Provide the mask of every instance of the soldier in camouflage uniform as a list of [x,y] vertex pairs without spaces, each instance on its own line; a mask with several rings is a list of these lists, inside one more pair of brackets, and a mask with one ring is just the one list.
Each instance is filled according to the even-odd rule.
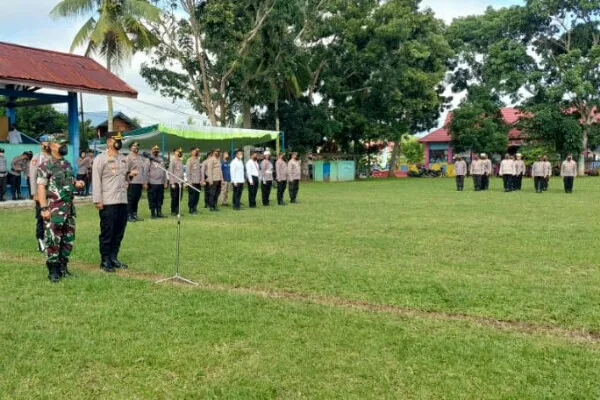
[[67,266],[73,246],[75,235],[75,210],[73,202],[75,190],[85,187],[85,181],[76,181],[71,164],[63,158],[68,152],[67,141],[54,136],[49,136],[47,140],[51,145],[51,157],[37,167],[37,197],[40,204],[41,215],[45,222],[45,240],[48,272],[48,278],[55,283],[68,274]]

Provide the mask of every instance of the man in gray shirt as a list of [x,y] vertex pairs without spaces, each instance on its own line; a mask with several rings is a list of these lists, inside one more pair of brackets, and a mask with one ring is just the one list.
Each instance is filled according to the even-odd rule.
[[171,174],[168,177],[170,183],[171,203],[171,215],[176,216],[180,213],[179,206],[183,194],[181,182],[184,178],[182,158],[182,148],[178,148],[173,150],[173,156],[169,164],[168,171],[175,176],[181,180],[175,179]]
[[[194,188],[200,191],[201,189],[201,184],[203,180],[201,163],[199,157],[200,152],[198,147],[191,148],[191,155],[186,164],[187,182]],[[192,216],[198,214],[197,205],[198,207],[200,193],[199,193],[188,186],[188,204],[189,212]]]
[[264,158],[260,165],[261,169],[262,185],[261,183],[262,201],[263,206],[270,206],[270,195],[272,187],[273,181],[273,175],[274,169],[273,165],[271,161],[271,153],[268,151],[264,151]]
[[454,171],[455,169],[457,191],[463,191],[464,187],[464,182],[467,171],[467,164],[459,154],[455,158]]
[[144,175],[147,181],[146,188],[148,191],[148,201],[152,219],[165,218],[162,213],[162,208],[164,200],[164,190],[168,187],[166,173],[162,168],[164,168],[164,162],[160,155],[160,149],[158,145],[155,145],[152,149],[152,155],[155,161],[147,160],[144,169]]
[[130,179],[128,190],[128,222],[133,222],[144,221],[141,217],[138,216],[138,210],[139,202],[141,198],[143,190],[143,186],[147,183],[144,171],[144,159],[139,154],[139,143],[133,142],[129,145],[130,152],[127,158],[128,162],[131,168],[138,171],[138,175]]
[[100,245],[101,263],[100,268],[106,272],[115,272],[115,268],[127,269],[127,265],[118,260],[118,255],[127,224],[127,192],[129,180],[137,176],[140,172],[133,168],[124,155],[119,152],[122,147],[122,137],[120,132],[110,132],[107,137],[107,150],[94,159],[93,168],[93,202],[99,211],[100,219],[100,234],[99,239]]
[[45,251],[44,229],[44,221],[41,215],[41,210],[39,200],[37,194],[37,186],[38,170],[39,166],[47,162],[51,159],[51,153],[50,144],[48,141],[48,135],[42,135],[39,139],[41,148],[40,153],[34,155],[30,164],[28,180],[29,178],[31,189],[31,194],[35,203],[36,231],[36,238],[38,245],[38,249],[41,253]]

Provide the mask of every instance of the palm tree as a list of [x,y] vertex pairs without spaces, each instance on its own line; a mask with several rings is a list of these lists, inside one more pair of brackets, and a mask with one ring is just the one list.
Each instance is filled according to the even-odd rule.
[[[159,9],[145,0],[61,0],[50,13],[53,18],[71,18],[93,14],[84,24],[75,36],[71,45],[71,52],[82,46],[86,47],[85,56],[98,55],[106,61],[106,66],[109,71],[121,67],[125,62],[129,62],[133,54],[138,51],[147,49],[157,44],[157,38],[144,23],[148,21],[157,22],[161,14]],[[108,130],[113,131],[113,106],[112,97],[108,95]]]

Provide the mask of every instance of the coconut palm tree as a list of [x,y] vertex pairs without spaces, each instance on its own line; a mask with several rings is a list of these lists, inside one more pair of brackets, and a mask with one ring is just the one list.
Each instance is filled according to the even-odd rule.
[[[86,46],[85,56],[90,56],[94,54],[104,59],[108,70],[112,71],[119,68],[125,63],[130,61],[133,54],[138,51],[147,49],[157,44],[157,38],[144,23],[158,21],[160,14],[159,9],[145,0],[61,0],[50,13],[53,18],[73,18],[92,14],[74,37],[71,47],[71,52],[81,47]],[[113,106],[112,97],[108,95],[108,130],[113,131]]]

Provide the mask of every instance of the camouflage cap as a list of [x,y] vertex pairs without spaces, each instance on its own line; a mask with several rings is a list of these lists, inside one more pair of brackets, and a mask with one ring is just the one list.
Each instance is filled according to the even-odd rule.
[[50,143],[68,144],[68,140],[64,135],[58,134],[54,134],[56,135],[47,135],[47,142]]

